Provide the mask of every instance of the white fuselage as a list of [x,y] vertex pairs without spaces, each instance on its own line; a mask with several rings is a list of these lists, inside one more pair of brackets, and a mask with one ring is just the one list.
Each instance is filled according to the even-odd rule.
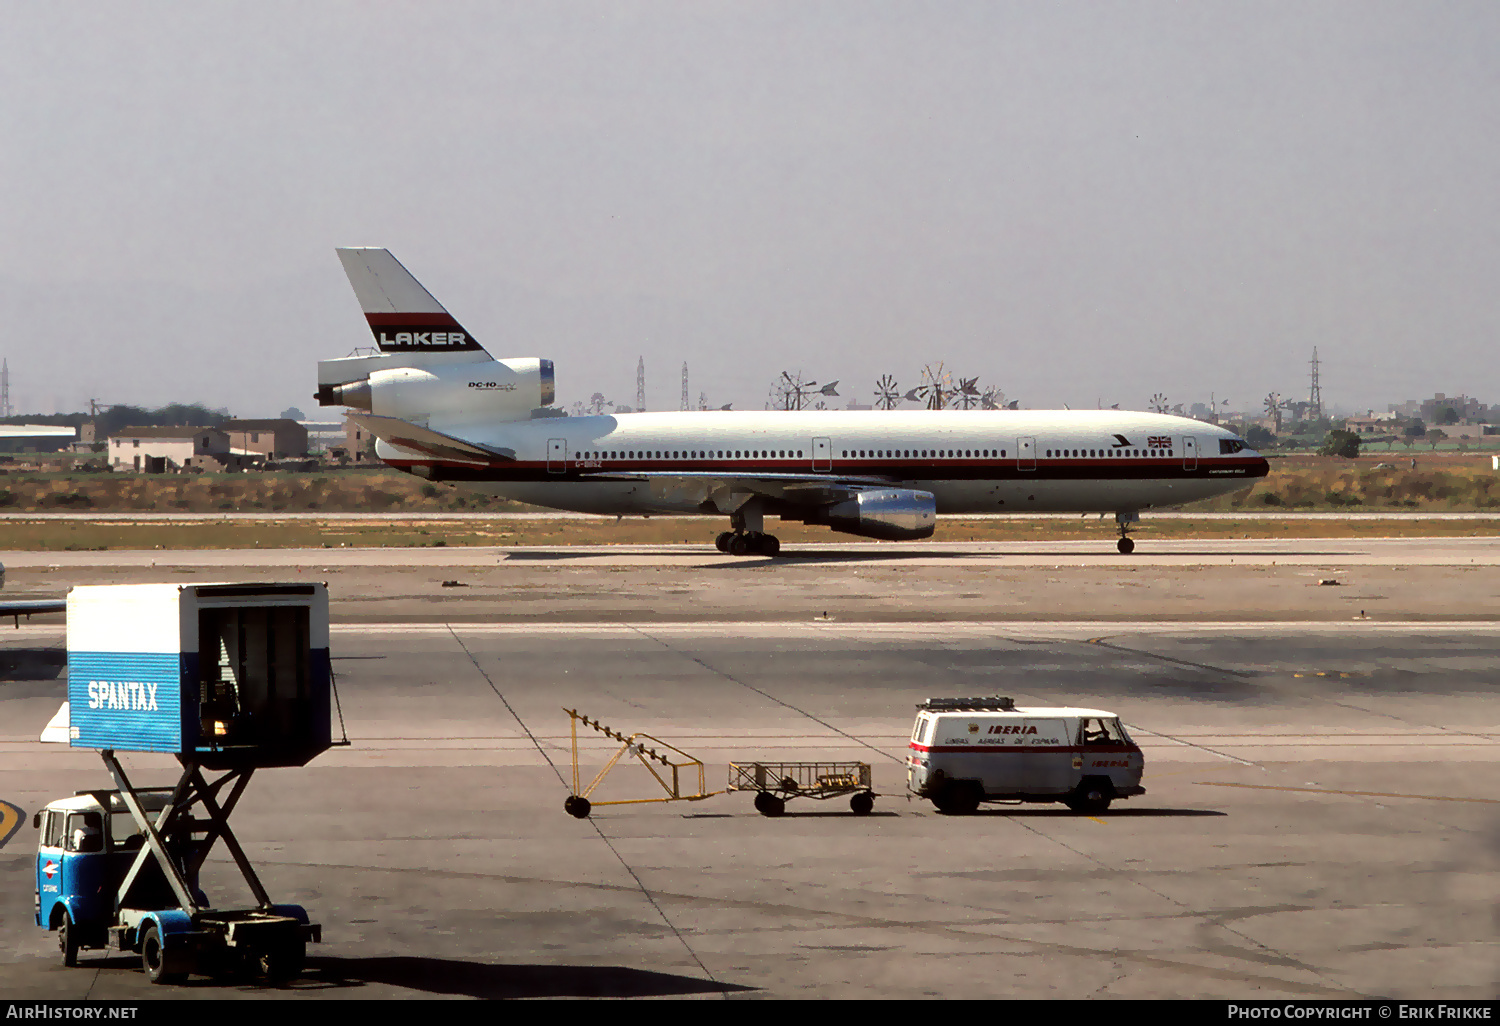
[[919,411],[681,412],[545,418],[501,423],[429,423],[434,430],[514,455],[500,464],[437,459],[381,442],[377,452],[389,464],[438,479],[459,481],[493,494],[549,508],[618,515],[699,513],[716,481],[792,475],[823,475],[933,493],[939,513],[1014,512],[1125,512],[1187,503],[1247,487],[1267,472],[1266,461],[1223,428],[1179,416],[1112,411]]

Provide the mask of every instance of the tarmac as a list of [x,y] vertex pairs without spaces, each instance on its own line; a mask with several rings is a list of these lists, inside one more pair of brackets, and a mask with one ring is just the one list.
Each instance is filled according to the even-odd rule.
[[[286,553],[167,553],[171,566],[115,552],[62,554],[83,562],[24,566],[7,553],[7,598],[80,583],[315,576],[330,580],[340,714],[349,740],[302,769],[258,772],[234,818],[236,831],[275,899],[306,904],[325,931],[302,978],[285,987],[197,977],[178,989],[150,986],[134,957],[85,952],[79,969],[62,969],[53,937],[32,923],[35,808],[107,779],[96,755],[34,740],[64,695],[62,626],[39,618],[0,634],[0,795],[29,817],[0,851],[0,996],[11,998],[341,999],[545,997],[862,998],[1494,998],[1500,989],[1500,787],[1500,622],[1493,541],[1443,539],[1421,544],[1239,542],[1098,565],[1082,543],[931,548],[915,562],[878,557],[730,561],[710,550],[571,554],[367,549],[268,566]],[[999,693],[1025,704],[1094,705],[1119,712],[1146,754],[1145,794],[1088,817],[1050,805],[990,805],[972,817],[947,817],[902,793],[913,704],[930,695]],[[831,759],[870,763],[878,796],[872,815],[855,816],[844,801],[793,800],[781,819],[759,817],[741,792],[690,802],[600,806],[584,821],[563,812],[572,772],[566,705],[628,734],[642,730],[702,759],[707,791],[723,790],[729,761]],[[662,793],[637,765],[608,778],[596,797],[640,798]],[[176,778],[168,758],[129,754],[124,762],[141,782]],[[580,749],[584,783],[615,749],[592,737]],[[233,870],[220,849],[204,875],[209,892]]]

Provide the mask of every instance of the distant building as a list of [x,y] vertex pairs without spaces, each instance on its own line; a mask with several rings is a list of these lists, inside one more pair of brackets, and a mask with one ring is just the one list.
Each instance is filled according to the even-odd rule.
[[223,426],[223,430],[229,434],[231,451],[251,457],[258,456],[275,459],[304,456],[308,450],[308,430],[301,424],[291,419],[267,419],[263,420],[229,420]]
[[156,472],[173,471],[193,467],[209,469],[211,465],[229,465],[230,436],[220,429],[204,427],[126,427],[108,440],[107,456],[109,464],[116,470]]

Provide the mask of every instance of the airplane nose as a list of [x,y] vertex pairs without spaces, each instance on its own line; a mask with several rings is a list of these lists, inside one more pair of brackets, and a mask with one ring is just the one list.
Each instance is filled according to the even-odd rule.
[[1264,457],[1260,455],[1252,466],[1251,471],[1251,476],[1259,478],[1267,476],[1269,471],[1269,461]]

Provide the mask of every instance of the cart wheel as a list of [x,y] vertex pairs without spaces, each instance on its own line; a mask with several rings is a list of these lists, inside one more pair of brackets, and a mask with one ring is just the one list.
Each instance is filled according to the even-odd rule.
[[69,968],[76,967],[78,963],[79,941],[76,927],[71,921],[70,915],[65,911],[58,930],[58,942],[63,966]]
[[874,800],[874,795],[869,792],[861,792],[852,796],[850,800],[850,806],[853,812],[858,815],[866,815],[872,811]]
[[779,797],[766,792],[760,792],[757,797],[756,806],[763,816],[770,817],[779,817],[785,812],[785,801]]
[[155,923],[148,923],[143,932],[140,947],[143,968],[151,983],[156,984],[172,984],[180,982],[186,977],[186,973],[166,971],[166,957],[158,928]]
[[767,802],[772,799],[772,796],[765,792],[756,792],[753,803],[756,811],[764,815],[770,815],[767,812]]
[[591,810],[591,803],[585,798],[575,795],[570,795],[565,801],[565,811],[576,818],[582,819],[589,817]]

